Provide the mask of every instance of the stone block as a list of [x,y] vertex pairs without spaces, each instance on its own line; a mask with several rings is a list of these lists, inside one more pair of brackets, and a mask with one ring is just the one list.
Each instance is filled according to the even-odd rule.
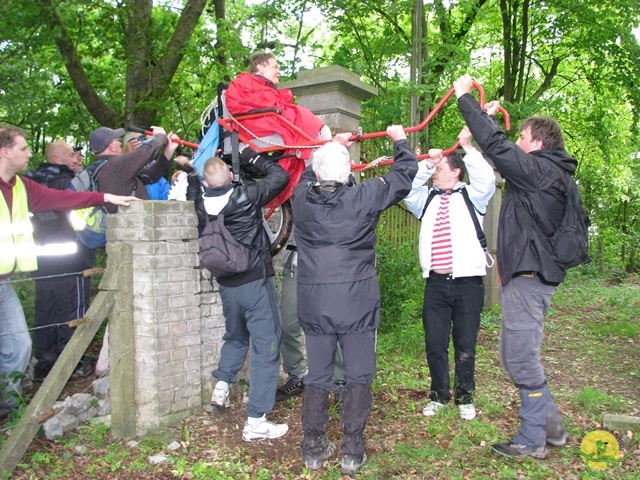
[[57,437],[62,436],[64,432],[62,424],[56,415],[47,421],[43,424],[43,428],[45,436],[48,440],[53,440]]
[[56,415],[57,418],[61,426],[63,431],[66,432],[75,428],[79,425],[81,420],[76,416],[72,414],[61,412]]
[[157,348],[159,352],[165,351],[167,350],[171,350],[175,348],[175,344],[174,339],[173,337],[162,337],[157,340]]
[[138,405],[150,403],[154,403],[158,401],[158,392],[138,388],[136,392],[136,401]]
[[170,406],[170,411],[173,412],[178,412],[183,410],[187,410],[189,407],[187,399],[183,398],[177,398]]
[[136,337],[147,337],[154,338],[158,335],[159,331],[159,327],[155,325],[146,323],[141,324],[137,323],[134,325],[134,329]]
[[201,363],[198,357],[194,359],[186,360],[184,363],[184,370],[185,372],[196,371],[200,369]]
[[97,398],[90,394],[86,393],[77,393],[72,396],[65,399],[63,403],[63,408],[61,413],[69,415],[77,416],[91,407],[91,403],[98,400]]
[[157,282],[156,276],[156,272],[152,270],[144,270],[138,269],[134,271],[134,283],[139,284],[148,284],[155,285]]
[[603,427],[613,431],[622,432],[633,431],[640,434],[640,417],[636,417],[627,415],[623,415],[605,414],[603,420]]
[[184,348],[180,348],[182,349],[177,349],[170,352],[172,361],[182,361],[188,358],[188,349]]
[[167,334],[170,335],[174,336],[185,335],[187,332],[187,324],[184,322],[176,321],[167,325]]
[[162,323],[158,322],[157,329],[157,335],[159,338],[163,338],[169,336],[170,336],[170,331],[172,324],[170,323]]
[[157,454],[149,457],[149,463],[152,465],[157,465],[165,463],[167,460],[167,456],[161,454]]
[[159,348],[159,342],[164,340],[162,338],[158,339],[154,336],[136,336],[135,341],[135,347],[138,352],[144,352],[144,354],[155,351]]
[[[156,392],[158,387],[158,379],[156,375],[147,374],[149,375],[137,375],[137,379],[136,388],[139,391],[147,391]],[[138,373],[145,373],[143,372],[137,372]]]
[[186,307],[188,303],[188,297],[180,296],[182,297],[169,297],[169,308],[173,309],[178,308]]
[[133,295],[137,297],[150,297],[154,295],[156,290],[155,286],[153,284],[147,283],[134,282],[133,289]]
[[154,243],[146,242],[133,242],[132,245],[132,249],[134,256],[138,257],[139,256],[152,256],[156,254],[158,248],[158,244]]
[[186,280],[191,280],[190,274],[192,270],[179,269],[175,269],[177,270],[170,271],[169,274],[169,278],[172,283],[181,282],[188,281]]
[[154,270],[158,267],[159,263],[156,256],[135,256],[133,262],[134,272],[138,272],[142,270],[150,270],[148,271]]
[[173,357],[174,353],[175,352],[169,351],[164,351],[160,352],[157,352],[156,357],[157,362],[160,367],[160,369],[161,367],[176,359]]
[[92,384],[92,389],[95,396],[100,399],[108,398],[109,394],[110,382],[110,376],[106,376],[95,380]]
[[157,301],[156,297],[151,296],[149,297],[133,297],[133,302],[134,310],[139,311],[153,311],[158,308]]
[[76,419],[80,422],[78,423],[83,423],[87,422],[90,418],[92,418],[96,416],[98,411],[98,408],[91,406],[89,409],[84,412],[80,413]]
[[184,362],[179,361],[175,362],[172,362],[168,365],[164,365],[162,370],[163,376],[169,376],[180,375],[184,373],[185,371],[183,363]]
[[157,321],[157,312],[148,310],[144,311],[138,309],[135,313],[135,324],[151,324],[155,325]]
[[185,335],[183,336],[175,337],[174,343],[176,348],[180,348],[192,346],[200,344],[200,335]]
[[103,398],[105,399],[100,399],[98,402],[98,407],[97,416],[102,417],[106,415],[110,414],[110,398]]

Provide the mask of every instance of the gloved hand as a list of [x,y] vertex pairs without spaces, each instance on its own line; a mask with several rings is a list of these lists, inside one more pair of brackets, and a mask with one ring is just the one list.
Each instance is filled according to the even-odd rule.
[[260,155],[254,150],[251,147],[247,146],[240,152],[239,157],[240,165],[242,166],[246,165],[253,164],[260,158]]

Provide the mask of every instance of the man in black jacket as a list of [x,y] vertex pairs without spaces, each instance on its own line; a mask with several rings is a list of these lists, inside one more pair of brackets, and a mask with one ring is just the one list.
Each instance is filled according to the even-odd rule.
[[[562,133],[558,123],[549,117],[532,117],[524,120],[519,129],[519,137],[515,145],[482,108],[470,93],[473,87],[471,77],[466,75],[453,82],[459,108],[476,141],[508,183],[503,199],[499,220],[497,251],[497,260],[502,284],[501,295],[502,324],[500,350],[502,364],[512,380],[520,390],[521,406],[519,414],[521,425],[518,433],[507,442],[494,445],[493,451],[507,457],[529,456],[544,459],[547,454],[546,444],[561,446],[567,443],[567,435],[550,391],[540,359],[544,317],[549,308],[555,287],[564,280],[565,274],[529,227],[527,219],[528,211],[545,235],[551,236],[561,224],[566,203],[567,186],[577,167],[577,161],[565,151]],[[496,107],[491,101],[485,108]]]
[[410,149],[402,126],[389,126],[386,132],[394,142],[395,162],[388,173],[357,185],[350,183],[349,133],[336,135],[333,142],[326,144],[315,152],[312,164],[304,172],[293,196],[293,214],[298,252],[298,316],[306,336],[308,372],[305,378],[302,420],[304,435],[302,447],[305,464],[309,469],[320,470],[337,448],[325,435],[329,419],[329,394],[333,386],[334,360],[338,341],[342,349],[346,384],[342,401],[341,424],[343,431],[341,447],[342,474],[354,474],[366,460],[363,434],[371,410],[372,398],[370,387],[376,367],[375,343],[380,311],[380,297],[375,262],[376,228],[381,212],[401,201],[409,192],[418,168],[417,159]]
[[[41,380],[47,376],[76,329],[66,325],[66,322],[83,317],[89,307],[91,283],[91,278],[83,276],[80,272],[93,267],[95,251],[84,246],[71,226],[66,213],[62,212],[49,211],[33,213],[34,239],[37,245],[47,248],[46,254],[38,257],[38,270],[31,275],[35,278],[35,316],[33,340],[34,353],[37,360],[34,371],[34,379]],[[65,191],[75,176],[77,167],[77,158],[73,147],[66,142],[56,141],[48,145],[45,151],[47,162],[41,164],[35,171],[27,172],[25,176],[47,187]],[[84,356],[71,378],[86,376],[92,371],[92,358]]]
[[226,331],[217,369],[211,375],[217,379],[210,405],[223,409],[229,406],[229,384],[237,381],[236,374],[242,367],[251,343],[249,400],[247,404],[248,418],[243,429],[243,440],[248,441],[279,438],[288,432],[287,424],[276,424],[266,420],[266,414],[271,412],[275,401],[280,357],[279,353],[282,331],[282,317],[275,287],[269,240],[263,224],[262,208],[288,184],[289,176],[278,164],[255,154],[248,147],[241,155],[241,163],[248,161],[264,178],[260,182],[241,185],[232,184],[233,176],[227,164],[217,157],[210,158],[204,165],[204,194],[199,194],[199,182],[196,176],[190,176],[187,200],[194,200],[201,227],[214,217],[224,214],[224,225],[234,239],[252,250],[249,267],[246,271],[217,279],[222,300]]

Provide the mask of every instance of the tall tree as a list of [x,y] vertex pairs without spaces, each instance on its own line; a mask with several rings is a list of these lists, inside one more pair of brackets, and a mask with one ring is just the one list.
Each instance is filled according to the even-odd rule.
[[[153,24],[153,3],[149,0],[129,0],[123,5],[115,5],[103,4],[104,8],[98,14],[108,26],[124,29],[123,51],[113,52],[125,56],[126,100],[124,113],[109,104],[108,100],[99,94],[83,65],[86,56],[77,46],[82,40],[83,27],[77,24],[67,27],[63,19],[64,12],[59,11],[61,7],[54,4],[52,0],[38,0],[36,4],[40,7],[42,17],[64,60],[66,68],[81,99],[92,116],[102,125],[113,126],[128,122],[146,125],[153,123],[157,114],[155,103],[163,98],[163,93],[170,84],[183,57],[183,50],[193,31],[196,26],[206,4],[206,0],[188,0],[178,17],[170,39],[162,45],[154,35],[158,33]],[[77,37],[69,29],[75,27]],[[113,75],[120,75],[120,72],[108,72]]]

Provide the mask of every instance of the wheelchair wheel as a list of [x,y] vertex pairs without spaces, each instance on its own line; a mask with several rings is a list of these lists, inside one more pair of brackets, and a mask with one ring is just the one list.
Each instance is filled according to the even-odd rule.
[[291,234],[293,224],[291,199],[288,199],[281,205],[272,209],[263,208],[263,213],[264,217],[263,222],[271,243],[271,255],[274,256],[284,248]]

